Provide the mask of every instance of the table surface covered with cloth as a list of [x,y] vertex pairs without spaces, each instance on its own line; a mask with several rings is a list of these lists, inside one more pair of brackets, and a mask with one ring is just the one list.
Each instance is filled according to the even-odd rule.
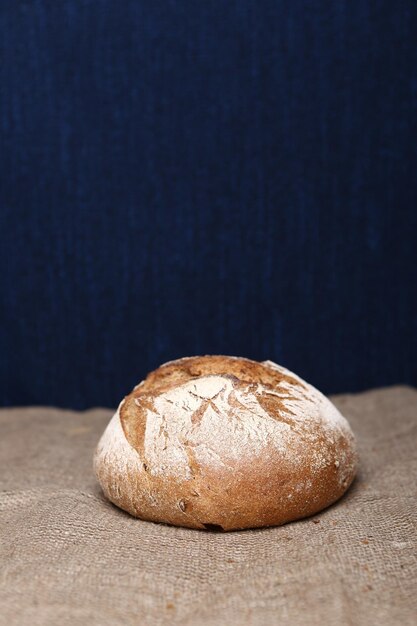
[[102,408],[81,412],[42,407],[1,409],[0,414],[0,624],[8,626],[125,625],[239,626],[312,625],[412,625],[417,621],[416,493],[417,463],[417,390],[403,385],[360,393],[334,396],[333,401],[350,422],[359,442],[360,472],[353,486],[339,502],[314,517],[280,527],[225,533],[190,530],[137,520],[105,501],[91,469],[95,446],[113,412]]

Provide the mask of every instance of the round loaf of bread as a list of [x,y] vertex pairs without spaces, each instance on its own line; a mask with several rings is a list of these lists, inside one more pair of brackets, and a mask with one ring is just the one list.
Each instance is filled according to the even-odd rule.
[[355,475],[357,464],[355,439],[347,421],[324,395],[290,371],[270,361],[256,362],[248,359],[225,356],[187,357],[167,363],[150,373],[121,403],[99,442],[94,461],[97,478],[107,498],[119,507],[142,519],[199,529],[229,530],[278,525],[311,515],[335,502],[347,490]]

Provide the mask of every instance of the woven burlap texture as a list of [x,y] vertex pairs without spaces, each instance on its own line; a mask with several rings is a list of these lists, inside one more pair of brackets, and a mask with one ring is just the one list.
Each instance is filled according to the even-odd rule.
[[326,625],[415,625],[417,613],[416,558],[417,390],[402,386],[331,398],[349,420],[358,438],[361,462],[359,476],[345,498],[315,517],[277,528],[229,533],[214,533],[177,528],[136,520],[104,500],[92,472],[92,452],[113,411],[106,409],[75,412],[51,408],[17,408],[0,410],[0,493],[1,532],[0,623],[8,626],[139,625],[225,626]]

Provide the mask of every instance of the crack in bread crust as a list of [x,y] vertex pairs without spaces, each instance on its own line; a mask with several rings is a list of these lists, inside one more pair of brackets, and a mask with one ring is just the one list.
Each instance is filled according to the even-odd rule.
[[[290,415],[291,411],[283,402],[284,398],[271,394],[267,396],[269,390],[274,391],[284,382],[292,386],[305,387],[303,382],[287,373],[273,369],[265,364],[247,359],[220,355],[218,356],[207,356],[187,357],[164,364],[152,372],[127,396],[120,413],[121,424],[127,440],[137,451],[144,463],[146,463],[144,445],[148,413],[158,413],[155,403],[156,398],[179,386],[196,379],[212,376],[220,376],[231,381],[234,388],[245,394],[260,392],[259,403],[273,419],[288,420],[285,414]],[[199,424],[209,406],[218,413],[217,407],[212,401],[224,391],[224,387],[211,398],[201,397],[201,403],[192,416],[192,424]],[[226,400],[229,406],[226,416],[233,412],[238,413],[239,403],[235,395],[230,394]]]
[[284,380],[290,384],[303,386],[303,382],[293,376],[278,370],[273,369],[262,363],[243,358],[216,355],[214,356],[204,356],[188,357],[166,363],[150,373],[143,382],[133,393],[141,393],[151,390],[153,394],[158,394],[196,378],[213,375],[233,376],[242,383],[252,384],[259,383],[266,387],[270,386],[274,388]]

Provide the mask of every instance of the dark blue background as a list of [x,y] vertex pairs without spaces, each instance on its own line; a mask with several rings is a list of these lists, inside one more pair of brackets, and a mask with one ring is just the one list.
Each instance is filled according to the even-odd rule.
[[4,404],[54,404],[64,406],[114,405],[150,369],[166,360],[189,354],[221,353],[273,359],[294,370],[326,392],[351,391],[401,382],[417,384],[416,358],[417,92],[416,2],[410,1],[334,0],[182,1],[174,0],[3,0],[1,4],[1,238],[0,401]]

